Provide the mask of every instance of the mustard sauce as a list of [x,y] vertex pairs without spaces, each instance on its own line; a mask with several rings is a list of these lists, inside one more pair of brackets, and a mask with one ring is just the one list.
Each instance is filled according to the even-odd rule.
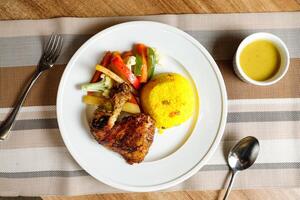
[[269,79],[273,77],[278,71],[280,67],[281,61],[280,53],[275,45],[271,42],[267,40],[256,40],[245,47],[242,51],[240,55],[240,65],[246,75],[253,79],[257,81],[264,81]]

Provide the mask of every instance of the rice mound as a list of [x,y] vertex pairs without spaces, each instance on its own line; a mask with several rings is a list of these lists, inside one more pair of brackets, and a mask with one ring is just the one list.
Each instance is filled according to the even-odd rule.
[[156,122],[156,127],[163,129],[168,128],[179,125],[189,119],[193,113],[195,108],[195,97],[193,89],[189,81],[181,75],[173,73],[164,73],[156,76],[149,82],[143,87],[141,94],[141,101],[143,110],[151,116]]

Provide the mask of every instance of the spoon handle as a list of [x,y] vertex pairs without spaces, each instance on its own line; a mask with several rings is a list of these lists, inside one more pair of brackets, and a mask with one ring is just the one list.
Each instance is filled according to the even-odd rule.
[[232,171],[232,175],[228,186],[225,194],[223,200],[226,200],[231,190],[235,177],[235,176],[237,172],[236,171]]

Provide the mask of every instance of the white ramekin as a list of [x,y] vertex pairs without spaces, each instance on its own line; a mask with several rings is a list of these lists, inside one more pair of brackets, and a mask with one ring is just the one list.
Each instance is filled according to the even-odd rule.
[[[261,86],[265,86],[273,84],[277,82],[286,74],[288,70],[290,57],[289,58],[289,53],[287,47],[283,41],[278,37],[274,35],[269,33],[259,32],[260,33],[255,33],[250,35],[243,40],[240,44],[238,48],[234,57],[233,62],[234,70],[238,77],[245,82]],[[240,55],[243,49],[250,43],[257,40],[262,40],[268,40],[272,42],[276,46],[279,51],[281,58],[281,62],[280,67],[277,73],[271,78],[267,80],[263,81],[258,81],[254,80],[245,74],[240,65]]]

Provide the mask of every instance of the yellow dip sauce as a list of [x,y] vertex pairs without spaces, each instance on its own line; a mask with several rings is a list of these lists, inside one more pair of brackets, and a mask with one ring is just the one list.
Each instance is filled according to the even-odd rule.
[[271,42],[267,40],[257,40],[247,45],[242,51],[240,55],[240,65],[246,75],[253,79],[257,81],[264,81],[271,78],[276,74],[279,69],[281,61],[280,53],[279,52],[276,46]]

